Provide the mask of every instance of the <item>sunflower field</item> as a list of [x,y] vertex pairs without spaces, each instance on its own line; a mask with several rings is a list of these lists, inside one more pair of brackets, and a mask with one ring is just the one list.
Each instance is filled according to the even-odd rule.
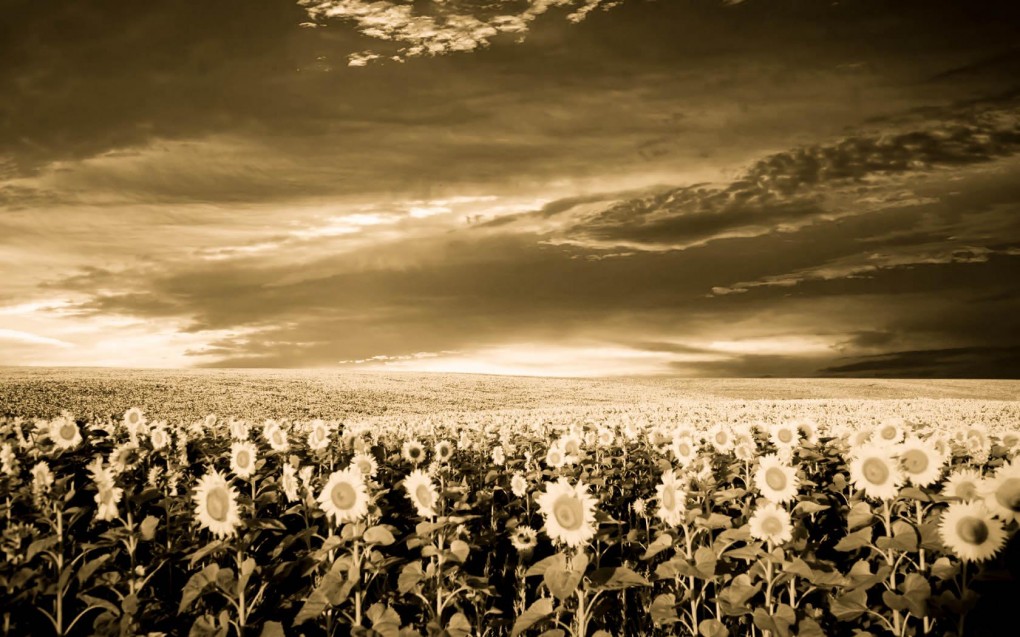
[[390,417],[350,421],[217,418],[169,424],[133,408],[114,418],[79,419],[67,411],[49,419],[0,418],[3,635],[393,635],[601,637],[609,635],[754,635],[783,637],[982,634],[981,601],[1016,586],[1020,513],[1020,447],[1015,420],[967,423],[893,417],[856,420],[796,412],[768,420],[687,418],[683,410],[606,410],[596,419],[574,411],[494,413],[485,417]]

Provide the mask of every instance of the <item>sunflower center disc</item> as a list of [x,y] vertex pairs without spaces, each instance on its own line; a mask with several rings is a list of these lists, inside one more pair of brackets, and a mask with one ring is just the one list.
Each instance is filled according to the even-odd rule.
[[971,516],[967,516],[960,519],[956,527],[957,534],[967,543],[975,545],[981,545],[987,538],[989,534],[988,528],[985,522],[980,518]]
[[216,487],[208,492],[206,500],[206,506],[209,516],[217,522],[226,522],[229,505],[229,499],[227,491],[222,487]]
[[250,456],[249,452],[245,450],[238,451],[237,459],[237,463],[239,467],[247,467],[250,462]]
[[869,458],[862,463],[862,470],[865,478],[871,483],[877,485],[885,484],[889,478],[890,474],[888,466],[882,459],[876,458]]
[[996,489],[995,494],[996,500],[1003,506],[1012,511],[1020,511],[1020,478],[1010,478],[1003,481],[1001,485]]
[[663,488],[662,501],[663,508],[669,511],[673,511],[676,507],[676,499],[675,490],[671,487]]
[[786,475],[782,470],[777,467],[771,467],[766,471],[765,478],[765,482],[771,489],[779,491],[785,488],[787,483]]
[[581,503],[577,498],[570,495],[561,495],[555,502],[553,506],[553,512],[556,519],[560,526],[569,531],[580,529],[583,522],[583,512]]
[[348,482],[340,482],[333,487],[330,494],[332,502],[337,509],[342,510],[348,510],[355,504],[357,497],[355,490]]
[[792,438],[792,432],[788,429],[783,429],[779,430],[777,437],[782,443],[787,443],[791,442]]
[[957,490],[957,494],[961,499],[968,500],[972,500],[976,498],[977,492],[976,485],[972,482],[966,482],[961,484],[960,484]]
[[417,487],[415,491],[416,497],[421,505],[426,508],[431,508],[433,503],[432,495],[427,485],[422,484]]
[[66,423],[59,428],[59,434],[63,439],[68,440],[72,440],[75,436],[75,428],[71,423]]
[[762,523],[762,528],[765,533],[769,535],[776,535],[782,532],[783,528],[782,522],[776,516],[767,516]]
[[912,474],[918,474],[923,472],[928,468],[930,461],[928,456],[924,451],[917,449],[910,449],[901,456],[901,461],[905,469]]
[[727,435],[723,432],[717,432],[715,436],[716,442],[719,444],[725,444],[727,441]]
[[897,436],[897,432],[896,427],[889,426],[883,427],[880,431],[880,437],[885,440],[894,440]]
[[678,450],[681,456],[688,456],[692,453],[689,444],[683,443],[678,446]]

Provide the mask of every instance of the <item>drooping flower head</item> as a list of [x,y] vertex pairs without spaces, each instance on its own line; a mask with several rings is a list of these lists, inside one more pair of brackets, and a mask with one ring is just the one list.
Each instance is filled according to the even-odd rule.
[[576,485],[571,485],[566,478],[561,477],[555,482],[547,483],[546,490],[536,497],[536,501],[545,520],[544,530],[551,539],[570,547],[577,547],[588,542],[596,534],[595,513],[595,499],[588,493],[586,485],[579,480]]

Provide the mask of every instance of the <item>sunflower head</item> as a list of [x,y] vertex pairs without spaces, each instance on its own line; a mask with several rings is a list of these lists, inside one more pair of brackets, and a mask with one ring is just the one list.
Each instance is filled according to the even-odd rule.
[[1005,533],[1002,522],[993,517],[981,502],[961,503],[951,503],[943,514],[939,529],[944,545],[964,561],[984,561],[994,556],[1002,547],[1005,542]]

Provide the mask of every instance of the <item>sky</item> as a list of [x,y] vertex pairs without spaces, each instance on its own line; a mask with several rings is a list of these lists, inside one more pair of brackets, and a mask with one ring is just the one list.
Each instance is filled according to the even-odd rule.
[[1020,47],[1015,40],[1020,8],[1015,2],[752,0],[416,0],[250,0],[46,3],[12,0],[0,32],[0,365],[152,367],[292,367],[573,376],[652,374],[690,376],[1020,377]]

